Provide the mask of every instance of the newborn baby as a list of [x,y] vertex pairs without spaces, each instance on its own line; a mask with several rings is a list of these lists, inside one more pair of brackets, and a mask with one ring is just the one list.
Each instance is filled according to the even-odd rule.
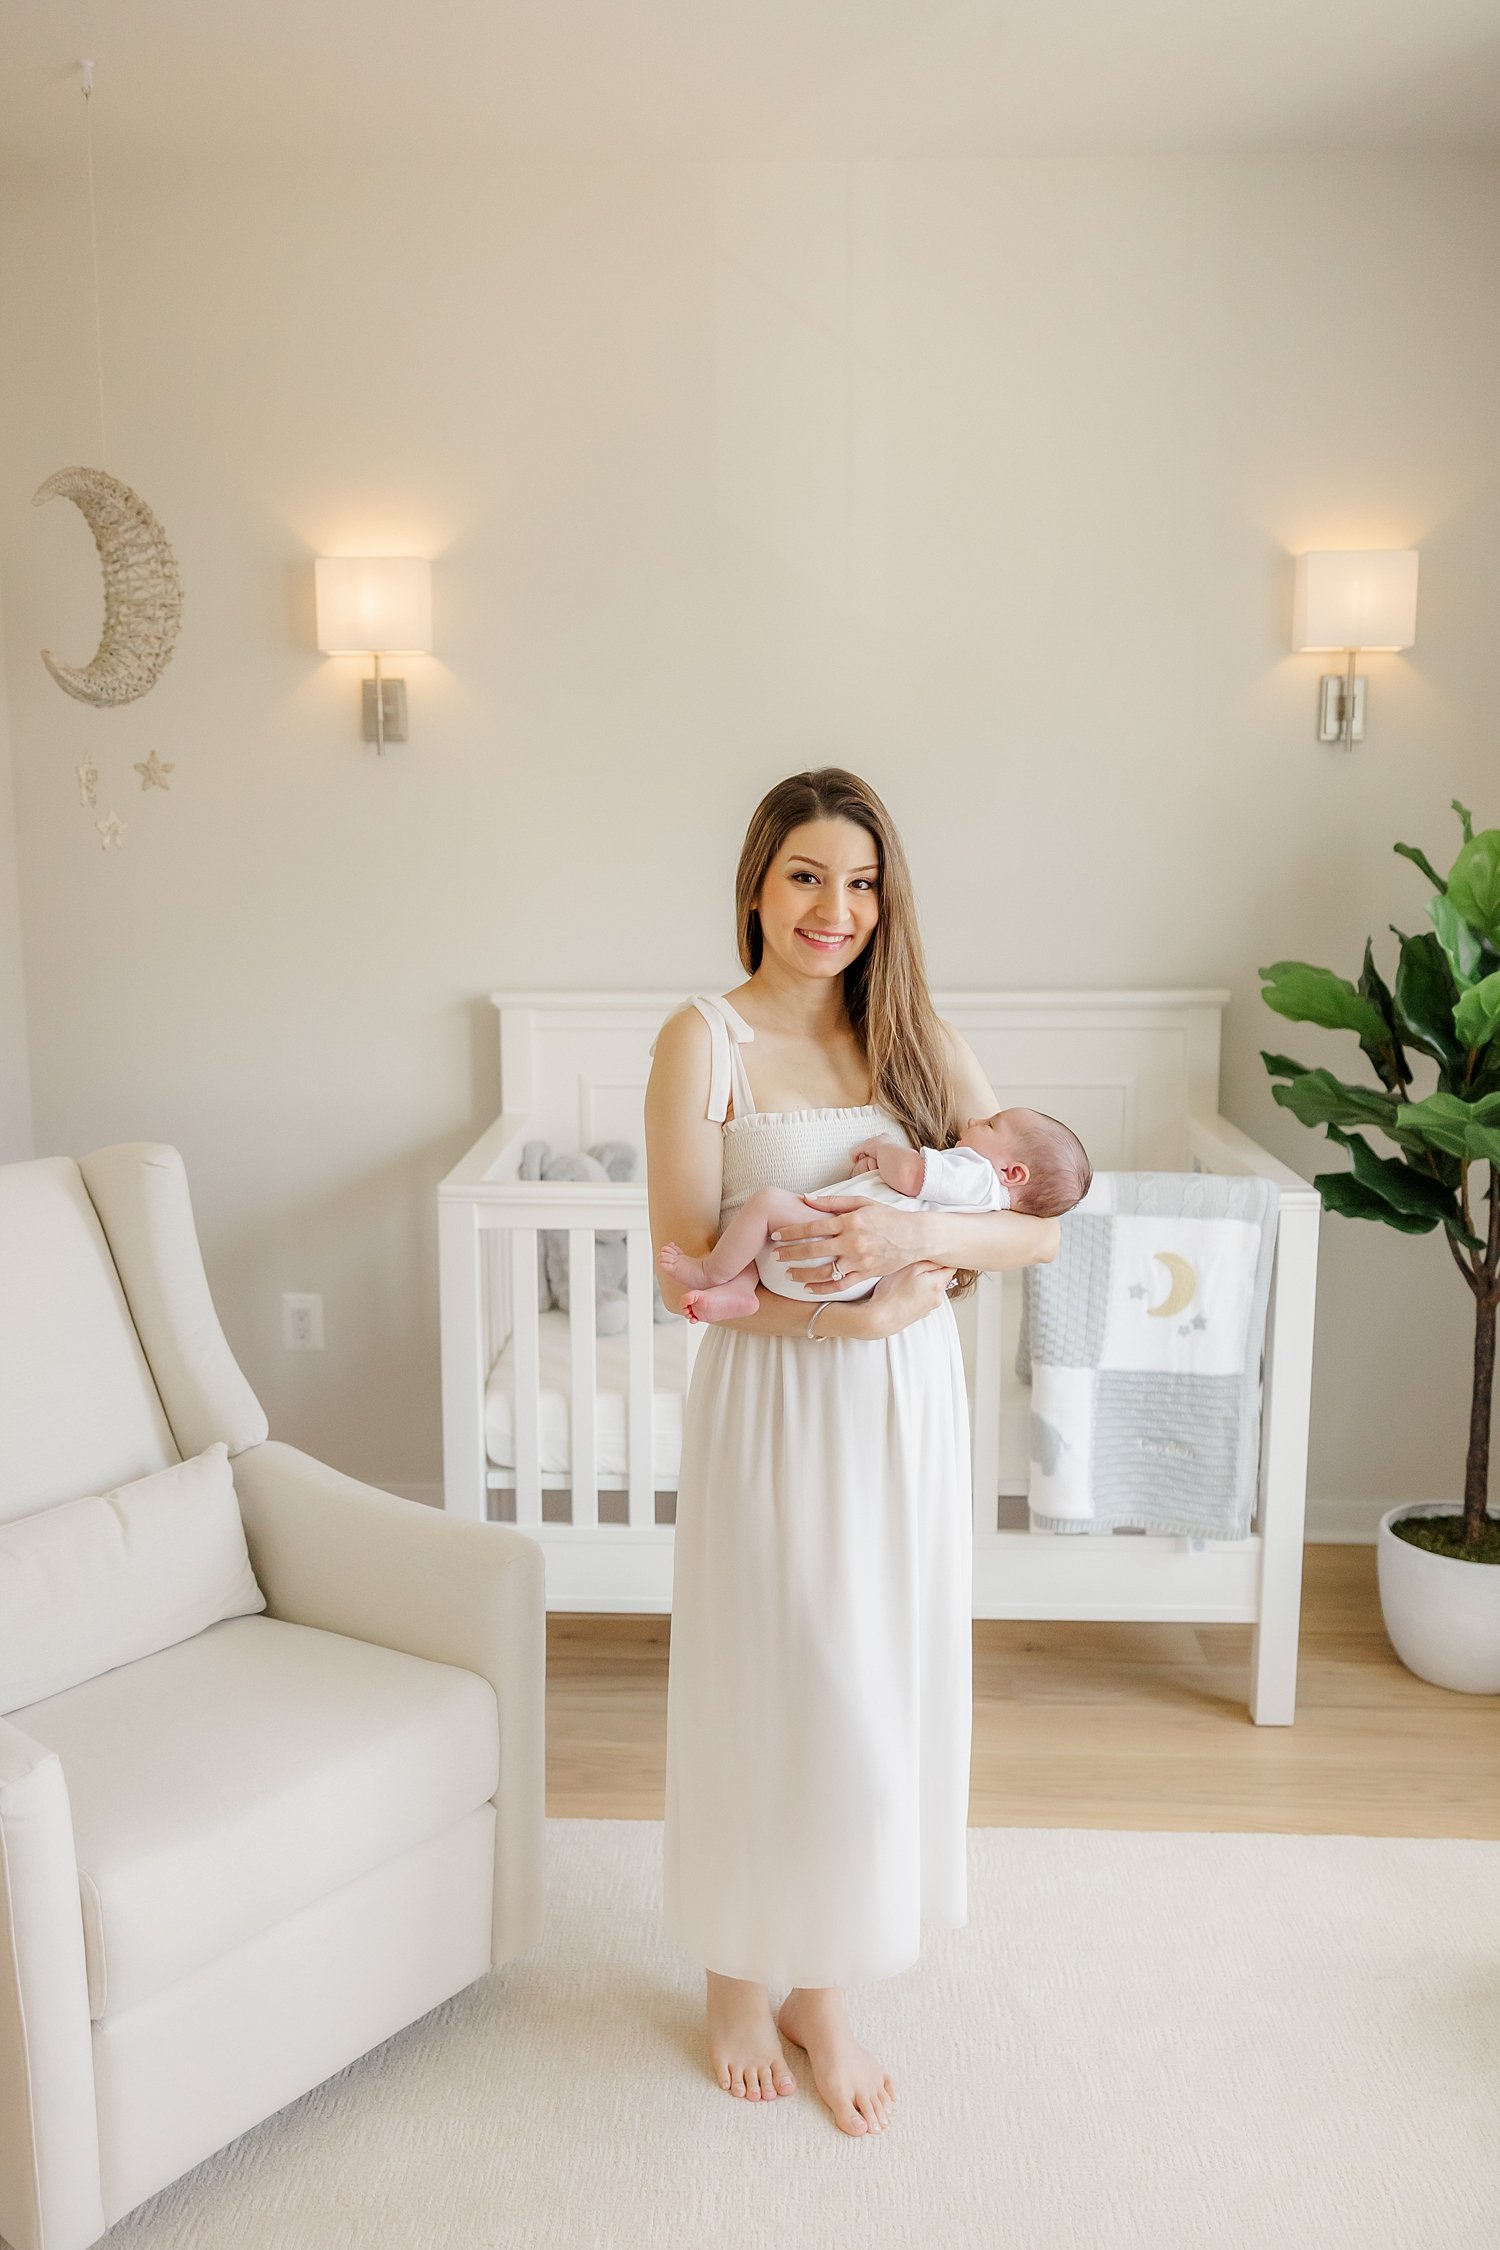
[[[966,1124],[953,1149],[912,1148],[887,1135],[877,1135],[854,1150],[852,1176],[813,1192],[822,1197],[853,1197],[906,1209],[984,1211],[1010,1208],[1037,1216],[1057,1216],[1072,1208],[1086,1192],[1092,1177],[1087,1155],[1072,1130],[1041,1112],[1015,1106]],[[830,1215],[788,1189],[769,1187],[753,1192],[724,1228],[712,1250],[699,1260],[669,1242],[658,1255],[661,1268],[686,1285],[681,1308],[688,1321],[709,1322],[740,1318],[756,1311],[756,1276],[775,1294],[811,1302],[853,1301],[871,1294],[878,1277],[861,1278],[841,1290],[809,1291],[766,1246],[772,1229]],[[815,1245],[807,1243],[804,1263],[816,1264]]]

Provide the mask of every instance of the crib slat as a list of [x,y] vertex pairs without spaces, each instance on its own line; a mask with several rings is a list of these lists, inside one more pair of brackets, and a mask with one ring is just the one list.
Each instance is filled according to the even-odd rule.
[[596,1325],[594,1229],[585,1226],[568,1228],[570,1325],[570,1448],[571,1522],[575,1528],[598,1526]]
[[655,1525],[653,1437],[654,1346],[652,1241],[648,1224],[627,1229],[627,1280],[629,1325],[628,1400],[628,1523],[633,1530]]
[[513,1317],[513,1425],[515,1465],[516,1525],[538,1526],[542,1519],[539,1447],[540,1353],[537,1258],[538,1242],[535,1226],[517,1225],[510,1229],[511,1267],[511,1298]]
[[992,1536],[998,1533],[998,1497],[1000,1466],[1002,1373],[1002,1277],[998,1272],[981,1272],[977,1287],[975,1346],[975,1400],[972,1460],[973,1478],[973,1519],[976,1536]]

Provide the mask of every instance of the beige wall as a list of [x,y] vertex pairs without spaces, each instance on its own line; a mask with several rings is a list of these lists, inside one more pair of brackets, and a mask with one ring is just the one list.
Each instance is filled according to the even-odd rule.
[[[1339,1042],[1283,1028],[1259,1004],[1256,964],[1293,954],[1355,968],[1365,934],[1421,924],[1424,887],[1391,842],[1449,851],[1454,794],[1499,823],[1489,652],[1500,588],[1500,170],[1479,160],[1214,158],[739,165],[500,164],[461,173],[312,174],[271,147],[255,175],[112,179],[100,212],[111,468],[145,492],[174,539],[188,594],[179,653],[151,697],[104,715],[65,700],[35,654],[92,647],[98,580],[77,514],[28,504],[45,473],[97,452],[77,187],[23,182],[6,207],[0,523],[38,1146],[72,1151],[143,1134],[183,1148],[220,1311],[279,1432],[358,1472],[417,1486],[440,1474],[433,1184],[492,1112],[497,1084],[485,991],[497,983],[690,986],[733,976],[729,883],[744,819],[770,780],[814,759],[853,763],[887,796],[915,859],[933,981],[954,985],[1227,984],[1226,1110],[1299,1167],[1338,1159],[1272,1104],[1258,1047],[1337,1059]],[[1464,1436],[1468,1302],[1437,1243],[1326,1222],[1312,1481],[1323,1524],[1455,1487]],[[1371,739],[1347,758],[1313,739],[1315,660],[1288,654],[1289,552],[1312,544],[1422,547],[1420,642],[1409,658],[1371,659]],[[354,741],[356,666],[311,648],[308,557],[362,547],[435,556],[436,657],[407,662],[414,740],[381,764]],[[88,748],[129,827],[124,851],[103,855],[70,780]],[[280,1350],[282,1290],[324,1292],[329,1346],[320,1358]],[[169,797],[140,798],[129,766],[153,747],[177,763]]]
[[13,1162],[33,1155],[29,1061],[26,1022],[12,767],[4,676],[3,636],[0,632],[0,1162]]

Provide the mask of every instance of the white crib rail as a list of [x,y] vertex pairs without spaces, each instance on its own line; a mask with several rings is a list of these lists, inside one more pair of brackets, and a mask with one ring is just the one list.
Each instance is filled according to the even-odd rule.
[[[656,1386],[653,1252],[644,1184],[633,1182],[530,1182],[502,1176],[508,1159],[517,1160],[525,1121],[504,1120],[489,1136],[483,1177],[469,1161],[442,1184],[439,1216],[446,1508],[483,1519],[490,1487],[511,1481],[489,1467],[484,1434],[486,1384],[506,1342],[511,1347],[515,1522],[534,1532],[544,1526],[543,1490],[565,1485],[570,1501],[568,1521],[544,1523],[549,1539],[573,1532],[589,1537],[656,1532],[654,1404]],[[618,1477],[600,1477],[597,1337],[593,1319],[569,1316],[569,1471],[565,1476],[541,1470],[541,1337],[538,1289],[541,1233],[556,1231],[566,1234],[570,1307],[593,1307],[596,1233],[625,1233],[627,1260],[626,1524],[600,1523],[599,1490],[618,1487]],[[682,1340],[685,1372],[689,1377],[703,1330],[689,1325]]]

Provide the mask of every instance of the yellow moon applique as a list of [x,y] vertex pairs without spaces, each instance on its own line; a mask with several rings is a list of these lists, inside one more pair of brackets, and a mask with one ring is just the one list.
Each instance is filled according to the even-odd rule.
[[62,470],[42,483],[33,498],[36,505],[56,496],[73,500],[88,523],[98,549],[104,576],[104,622],[97,651],[85,666],[69,666],[44,649],[42,659],[59,686],[77,699],[100,707],[135,701],[152,687],[170,658],[179,627],[183,596],[176,562],[160,524],[136,492],[105,472],[80,467]]
[[1169,1252],[1153,1253],[1155,1258],[1167,1268],[1171,1285],[1167,1296],[1160,1304],[1148,1308],[1149,1317],[1168,1318],[1185,1311],[1196,1294],[1197,1276],[1191,1263],[1180,1255]]

